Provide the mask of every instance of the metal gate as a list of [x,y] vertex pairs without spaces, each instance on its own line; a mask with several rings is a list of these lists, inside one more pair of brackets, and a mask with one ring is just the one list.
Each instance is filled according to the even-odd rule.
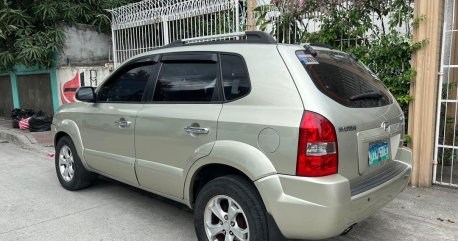
[[239,12],[244,12],[243,7],[238,0],[146,0],[120,7],[112,10],[112,31],[114,63],[116,68],[121,63],[133,56],[165,45],[176,40],[229,33],[238,32],[245,28],[240,26],[240,22],[244,15]]
[[17,75],[17,84],[19,101],[21,108],[27,109],[31,109],[35,111],[43,111],[48,114],[53,114],[54,112],[52,97],[51,81],[50,74],[34,74],[30,75]]
[[10,118],[11,114],[11,110],[13,109],[13,104],[12,89],[10,77],[9,75],[4,75],[6,76],[0,76],[0,117],[5,117]]
[[458,168],[458,130],[457,126],[458,112],[458,47],[458,0],[446,0],[444,8],[444,19],[441,56],[441,69],[439,83],[438,103],[436,124],[435,151],[433,171],[433,183],[438,184],[458,187],[458,170],[454,170]]

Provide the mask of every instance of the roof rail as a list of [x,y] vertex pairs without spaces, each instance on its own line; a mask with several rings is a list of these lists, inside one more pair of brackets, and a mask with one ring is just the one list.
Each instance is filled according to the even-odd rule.
[[277,44],[276,40],[272,36],[265,32],[261,31],[247,31],[243,32],[239,32],[223,34],[214,35],[183,39],[177,40],[163,47],[172,47],[181,46],[189,44],[193,45],[202,44],[227,43],[248,43],[271,44]]

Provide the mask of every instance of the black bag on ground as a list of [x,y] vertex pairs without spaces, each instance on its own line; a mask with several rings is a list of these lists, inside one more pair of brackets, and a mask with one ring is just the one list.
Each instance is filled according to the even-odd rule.
[[19,123],[20,119],[17,117],[20,115],[21,109],[17,108],[16,108],[14,109],[13,109],[11,113],[12,123],[12,127],[15,128],[19,128]]
[[12,127],[15,128],[19,128],[19,121],[21,121],[17,119],[13,119],[12,122]]
[[30,109],[26,109],[14,108],[11,113],[12,123],[12,127],[15,128],[19,128],[19,122],[21,119],[30,117],[36,113],[32,110]]
[[35,114],[30,118],[29,123],[29,128],[30,132],[40,132],[47,131],[51,130],[52,118],[52,117],[41,111],[39,111],[39,112]]

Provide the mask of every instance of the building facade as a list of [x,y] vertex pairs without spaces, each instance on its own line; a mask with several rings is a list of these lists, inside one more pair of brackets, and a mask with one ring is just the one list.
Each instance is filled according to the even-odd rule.
[[0,117],[9,117],[13,108],[19,108],[32,109],[36,111],[41,110],[49,114],[53,114],[60,105],[75,101],[74,96],[76,89],[81,86],[96,86],[112,71],[111,36],[99,32],[93,27],[85,25],[77,25],[75,26],[65,27],[66,43],[63,52],[55,56],[56,67],[49,69],[44,69],[36,67],[29,68],[22,66],[15,66],[12,72],[0,72]]

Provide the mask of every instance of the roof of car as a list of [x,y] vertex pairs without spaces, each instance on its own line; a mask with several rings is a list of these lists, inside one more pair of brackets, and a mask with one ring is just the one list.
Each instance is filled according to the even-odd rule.
[[[219,51],[224,52],[233,50],[236,45],[238,50],[239,49],[247,48],[251,50],[257,48],[261,48],[265,49],[271,47],[275,49],[278,45],[296,47],[303,46],[306,50],[308,46],[311,51],[316,50],[331,50],[332,47],[323,43],[291,44],[279,44],[272,36],[265,32],[261,31],[247,31],[238,33],[209,36],[179,40],[173,42],[169,44],[140,54],[129,59],[124,63],[130,62],[133,60],[155,54],[175,52],[179,51],[181,52],[204,51]],[[234,39],[226,40],[224,38],[228,37],[230,38],[234,38],[234,36],[242,36],[244,37]],[[224,37],[223,40],[214,40],[219,37]]]

